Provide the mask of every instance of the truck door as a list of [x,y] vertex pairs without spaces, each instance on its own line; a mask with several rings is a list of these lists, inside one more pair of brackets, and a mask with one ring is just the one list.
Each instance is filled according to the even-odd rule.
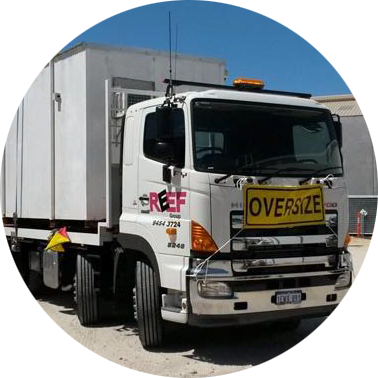
[[[187,125],[184,109],[185,105],[180,105],[171,111],[169,126],[165,127],[157,122],[158,116],[155,107],[145,109],[142,118],[142,125],[144,129],[141,133],[141,142],[139,152],[138,193],[138,226],[142,235],[150,244],[160,262],[165,262],[161,265],[175,269],[183,269],[183,255],[189,256],[190,247],[189,192],[189,179],[185,167],[188,166]],[[161,144],[172,143],[174,159],[174,166],[169,164],[167,160],[162,154]],[[171,165],[167,170],[171,173],[171,181],[166,183],[163,178],[163,166]],[[174,274],[174,272],[167,272],[166,276],[174,276],[180,279],[180,274]],[[173,256],[181,257],[175,260]]]

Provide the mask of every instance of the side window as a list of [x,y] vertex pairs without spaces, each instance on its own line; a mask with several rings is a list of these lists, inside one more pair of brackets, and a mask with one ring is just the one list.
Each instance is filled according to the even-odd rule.
[[171,115],[170,120],[167,124],[158,126],[157,121],[157,117],[155,112],[148,114],[145,119],[144,138],[143,145],[144,155],[149,158],[163,163],[167,163],[159,154],[156,147],[158,142],[165,142],[173,144],[174,160],[176,167],[180,168],[184,167],[185,161],[185,129],[184,114],[182,109],[173,109]]
[[214,131],[195,131],[196,147],[196,159],[200,159],[209,154],[222,154],[224,151],[224,134],[220,132]]
[[[298,160],[305,159],[310,159],[317,163],[328,164],[329,158],[329,148],[331,141],[326,122],[314,122],[316,123],[305,125],[293,125],[293,141],[295,154]],[[323,148],[327,145],[327,149]],[[335,149],[332,148],[331,151]]]

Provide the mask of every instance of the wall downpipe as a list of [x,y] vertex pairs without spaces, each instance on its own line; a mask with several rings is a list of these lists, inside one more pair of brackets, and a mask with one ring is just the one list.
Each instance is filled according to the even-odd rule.
[[5,67],[1,65],[1,124],[1,147],[2,151],[1,156],[1,179],[2,177],[1,184],[1,216],[5,218],[5,214],[6,196],[5,189],[6,185],[5,184],[6,180],[5,175],[6,171],[5,170]]
[[51,207],[50,220],[55,220],[55,77],[54,62],[54,58],[49,62],[50,74],[50,113],[51,135]]

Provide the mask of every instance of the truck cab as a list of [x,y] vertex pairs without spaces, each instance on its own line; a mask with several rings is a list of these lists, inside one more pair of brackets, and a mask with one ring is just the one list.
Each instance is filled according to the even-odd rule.
[[[352,282],[352,262],[347,250],[348,206],[341,152],[341,125],[324,106],[303,95],[217,88],[149,100],[134,105],[127,109],[124,138],[122,214],[118,228],[125,241],[124,248],[135,249],[143,244],[151,272],[137,270],[141,280],[151,273],[157,288],[156,315],[165,320],[205,327],[243,324],[329,315],[345,295]],[[148,305],[141,302],[147,287],[136,279],[136,312],[139,326],[146,329],[145,318],[147,312],[137,309]],[[144,344],[154,346],[160,339],[160,326],[147,326]],[[284,190],[307,193],[298,203],[277,193]],[[257,217],[256,223],[249,227],[246,217],[262,212],[265,218]],[[247,189],[253,190],[253,196],[248,198]],[[153,328],[156,336],[147,337]],[[311,190],[317,190],[317,194],[311,197]]]

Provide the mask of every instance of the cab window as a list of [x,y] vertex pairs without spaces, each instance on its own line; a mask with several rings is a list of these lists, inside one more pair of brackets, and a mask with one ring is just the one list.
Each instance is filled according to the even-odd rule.
[[156,112],[149,113],[145,118],[144,137],[143,148],[144,154],[147,158],[164,163],[170,163],[164,160],[159,154],[157,147],[157,142],[162,142],[173,143],[174,161],[174,165],[179,168],[184,167],[185,161],[185,130],[184,113],[182,109],[173,109],[172,112],[171,121],[166,124],[158,126]]

